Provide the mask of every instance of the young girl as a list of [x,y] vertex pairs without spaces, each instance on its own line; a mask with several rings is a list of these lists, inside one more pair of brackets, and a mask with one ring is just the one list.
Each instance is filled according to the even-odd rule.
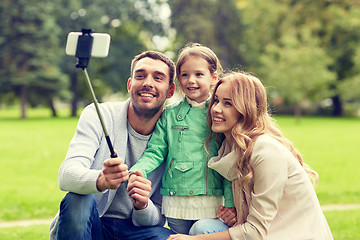
[[316,184],[319,176],[304,163],[300,154],[284,136],[276,126],[267,111],[267,98],[265,89],[259,79],[246,73],[236,72],[228,75],[218,82],[209,108],[208,121],[213,132],[223,133],[226,138],[223,142],[218,155],[209,161],[209,166],[219,172],[227,179],[232,181],[234,194],[234,199],[237,212],[237,224],[226,231],[210,234],[194,236],[172,235],[168,239],[230,239],[234,240],[257,239],[279,239],[283,240],[290,239],[307,239],[326,240],[333,239],[330,229],[320,207],[317,197],[308,175],[314,179]]
[[[185,97],[177,103],[169,106],[165,109],[157,124],[147,148],[140,160],[131,168],[130,172],[139,171],[145,177],[165,161],[165,167],[162,182],[161,194],[163,195],[162,212],[167,218],[169,227],[177,233],[188,233],[194,222],[199,219],[214,219],[207,222],[213,231],[220,231],[228,228],[222,221],[215,219],[218,215],[219,206],[223,205],[225,200],[225,207],[230,209],[234,207],[232,195],[231,182],[223,179],[216,171],[208,168],[207,163],[210,157],[216,154],[221,144],[216,140],[216,134],[212,134],[207,146],[208,154],[204,147],[204,142],[210,131],[206,121],[206,116],[211,96],[210,91],[218,80],[218,75],[222,69],[219,61],[214,52],[208,48],[199,44],[190,44],[180,51],[176,67],[176,72],[181,89],[185,93]],[[236,222],[235,209],[233,209],[232,218],[225,222],[231,225]],[[133,182],[137,175],[132,173],[128,182]],[[227,209],[229,219],[232,211]]]

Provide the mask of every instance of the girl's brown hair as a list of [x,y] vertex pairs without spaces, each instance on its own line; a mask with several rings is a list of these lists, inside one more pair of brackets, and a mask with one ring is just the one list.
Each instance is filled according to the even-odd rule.
[[177,62],[176,63],[176,74],[178,79],[179,79],[180,73],[180,69],[181,67],[189,56],[197,56],[202,58],[206,60],[209,64],[209,70],[211,74],[212,74],[217,71],[219,76],[222,72],[222,67],[220,62],[218,58],[214,52],[209,48],[198,43],[190,43],[180,50]]

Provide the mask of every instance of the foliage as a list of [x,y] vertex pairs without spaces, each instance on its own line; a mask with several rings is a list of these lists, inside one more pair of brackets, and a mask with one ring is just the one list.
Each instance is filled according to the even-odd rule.
[[359,46],[360,33],[358,16],[360,9],[359,1],[314,1],[310,0],[302,1],[293,1],[289,0],[277,1],[273,0],[267,1],[247,1],[243,10],[243,20],[246,27],[245,39],[252,39],[246,42],[246,47],[243,48],[247,56],[246,60],[254,71],[261,74],[263,79],[270,82],[278,90],[278,94],[288,102],[293,103],[308,100],[313,102],[330,97],[333,101],[333,115],[343,115],[343,100],[355,100],[354,95],[355,90],[348,89],[355,86],[359,92],[359,67],[356,53]]
[[29,1],[21,0],[13,1],[5,0],[0,3],[0,39],[0,75],[2,76],[0,80],[0,86],[1,92],[7,92],[12,91],[22,100],[23,112],[22,118],[26,118],[25,106],[28,100],[35,95],[38,97],[31,102],[35,105],[42,102],[51,102],[54,95],[58,95],[64,86],[66,79],[59,68],[57,55],[59,51],[58,43],[59,26],[56,25],[54,19],[48,16],[52,16],[55,10],[55,6],[50,2]]
[[174,27],[176,31],[176,39],[174,43],[174,49],[178,49],[188,42],[198,42],[211,48],[218,56],[225,68],[231,68],[238,67],[244,63],[243,56],[239,44],[243,39],[242,35],[243,29],[239,11],[236,5],[236,2],[232,0],[226,1],[190,0],[192,1],[169,0],[169,4],[172,11],[171,19],[172,21],[172,27]]

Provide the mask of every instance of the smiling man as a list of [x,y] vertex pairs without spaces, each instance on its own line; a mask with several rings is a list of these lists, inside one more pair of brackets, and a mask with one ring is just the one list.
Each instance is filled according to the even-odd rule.
[[94,106],[90,105],[86,107],[81,115],[75,134],[71,142],[65,159],[59,168],[59,186],[61,190],[69,192],[61,202],[60,209],[50,227],[50,239],[166,239],[172,232],[163,227],[165,220],[160,210],[161,204],[160,186],[163,167],[154,172],[145,179],[138,173],[136,184],[125,184],[129,176],[128,168],[135,164],[145,150],[149,139],[157,121],[161,115],[165,100],[173,95],[175,86],[173,82],[174,78],[174,63],[162,53],[151,51],[147,51],[136,56],[131,63],[131,74],[127,85],[130,97],[126,102],[104,103],[100,105],[105,124],[108,129],[109,135],[119,157],[115,158],[109,158],[110,153]]

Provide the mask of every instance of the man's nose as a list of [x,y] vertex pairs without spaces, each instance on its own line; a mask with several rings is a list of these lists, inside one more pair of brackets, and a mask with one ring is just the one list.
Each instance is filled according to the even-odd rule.
[[154,81],[153,77],[150,75],[148,75],[144,80],[143,85],[149,87],[153,87]]

